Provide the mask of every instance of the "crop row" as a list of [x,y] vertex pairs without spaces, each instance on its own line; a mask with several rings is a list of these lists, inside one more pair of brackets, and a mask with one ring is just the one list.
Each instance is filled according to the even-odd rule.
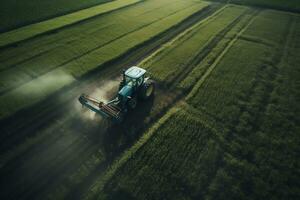
[[[116,0],[116,1],[101,5],[96,6],[82,10],[69,14],[45,21],[30,25],[17,29],[4,33],[0,35],[0,47],[3,47],[9,45],[43,34],[63,27],[64,26],[70,25],[95,16],[133,4],[138,2],[140,0]],[[26,4],[26,6],[22,6],[21,3],[14,4],[13,8],[17,10],[15,15],[11,15],[12,10],[11,5],[6,8],[5,4],[10,5],[10,3],[11,2],[5,2],[3,8],[4,10],[1,22],[5,24],[0,28],[3,29],[7,27],[9,23],[12,26],[17,26],[23,24],[18,22],[14,25],[14,21],[21,21],[25,22],[28,20],[26,18],[40,18],[48,13],[51,13],[51,8],[55,10],[54,12],[58,12],[58,9],[54,6],[59,7],[62,2],[57,2],[57,4],[53,1],[51,6],[43,6],[39,11],[46,9],[48,10],[41,13],[38,17],[33,15],[37,12],[26,11],[25,7],[34,5],[36,7],[42,6],[35,2],[31,2]],[[24,15],[24,11],[27,12],[25,19],[19,16]],[[64,2],[64,8],[67,8],[66,2]],[[84,4],[90,2],[80,2]],[[31,19],[31,21],[36,21],[36,19]],[[76,3],[72,2],[74,7]],[[5,18],[9,18],[9,20],[5,20]],[[17,7],[20,5],[21,9]],[[13,18],[16,17],[16,19]]]
[[[140,199],[163,199],[198,198],[204,197],[204,188],[206,188],[210,179],[214,176],[221,154],[222,154],[218,140],[219,137],[215,130],[205,124],[196,117],[181,110],[175,113],[158,129],[153,137],[149,140],[145,146],[141,147],[132,160],[118,171],[104,189],[104,194],[107,190],[107,195],[116,199],[122,196],[132,197]],[[105,199],[102,193],[99,199]]]
[[[239,113],[226,136],[228,145],[227,150],[228,154],[224,158],[224,164],[218,171],[214,180],[211,184],[210,198],[214,199],[226,196],[230,198],[237,198],[241,199],[247,197],[254,199],[269,198],[271,199],[281,197],[287,199],[293,198],[297,195],[296,189],[299,185],[296,177],[300,177],[295,164],[298,150],[297,134],[299,131],[299,125],[297,125],[297,116],[299,116],[299,107],[296,100],[299,96],[298,89],[296,78],[299,74],[295,67],[298,60],[296,55],[299,54],[299,31],[295,29],[299,26],[299,17],[294,17],[290,15],[283,16],[278,13],[273,13],[269,19],[273,21],[276,16],[285,21],[282,33],[283,38],[273,49],[272,60],[265,63],[255,78],[255,83],[247,94],[247,97],[242,97],[237,105],[240,109]],[[221,185],[225,182],[228,183],[227,189],[223,190]]]
[[[144,9],[140,7],[140,13],[134,8],[128,8],[128,14],[137,15],[132,17],[124,15],[120,15],[115,19],[125,18],[134,25],[139,14],[143,16],[146,22],[150,17],[148,24],[143,24],[131,30],[127,29],[126,22],[120,28],[127,31],[123,35],[115,36],[109,39],[107,43],[99,46],[97,45],[99,41],[104,41],[96,37],[92,37],[91,41],[82,43],[80,39],[77,41],[78,46],[74,45],[62,47],[58,48],[42,59],[37,56],[37,59],[31,59],[22,65],[15,66],[16,73],[5,71],[1,73],[2,80],[5,88],[9,87],[5,84],[9,83],[13,85],[17,82],[17,88],[4,92],[0,98],[1,110],[1,118],[9,115],[20,109],[33,104],[45,98],[49,95],[67,85],[75,82],[75,78],[80,78],[81,76],[98,67],[104,63],[120,56],[137,45],[142,43],[152,38],[170,28],[194,13],[207,6],[209,4],[196,2],[188,4],[184,1],[179,1],[172,6],[165,6],[157,12],[149,11],[153,14],[144,13]],[[99,36],[108,37],[114,33],[118,33],[118,27],[107,31],[103,36],[100,31]],[[154,2],[153,6],[157,5],[155,1],[149,1],[150,4]],[[189,6],[182,8],[182,3]],[[20,85],[25,81],[30,81],[26,84]],[[39,76],[39,74],[46,72],[46,74]]]
[[[288,199],[297,196],[297,178],[299,174],[297,170],[297,154],[299,147],[297,140],[299,108],[297,101],[299,97],[299,71],[296,66],[299,61],[299,18],[285,13],[269,11],[263,11],[251,21],[242,35],[237,35],[238,38],[222,56],[221,60],[215,59],[216,66],[201,86],[195,86],[193,93],[187,100],[190,105],[179,106],[177,111],[170,117],[162,123],[158,124],[159,128],[153,134],[123,165],[118,167],[102,187],[102,191],[99,195],[99,199],[104,199],[125,197],[143,199],[204,199],[257,199],[282,197]],[[264,35],[263,39],[269,42],[250,41],[244,38],[256,38],[260,35]],[[267,32],[271,32],[273,36],[266,36]]]
[[[234,124],[234,116],[239,113],[240,108],[236,106],[244,99],[248,99],[249,95],[251,95],[251,91],[255,86],[257,78],[262,75],[261,73],[272,60],[275,55],[276,48],[281,48],[281,41],[286,37],[285,32],[287,28],[289,17],[290,16],[282,14],[277,14],[268,11],[257,16],[254,21],[232,47],[221,61],[216,66],[217,70],[214,70],[208,79],[197,93],[195,97],[190,99],[189,103],[198,108],[206,110],[209,113],[216,116],[222,123]],[[245,39],[248,35],[252,38],[255,37],[267,38],[269,41],[276,37],[276,40],[272,40],[278,44],[276,46],[267,45],[263,43]],[[266,36],[270,31],[272,32],[272,36]],[[278,26],[276,22],[280,21],[282,25]],[[262,23],[269,24],[262,27]]]
[[153,75],[156,79],[160,81],[164,81],[165,84],[172,83],[177,79],[178,75],[182,73],[187,71],[195,65],[193,62],[201,53],[205,51],[207,47],[212,41],[220,32],[228,27],[234,22],[234,26],[239,20],[241,15],[250,11],[244,7],[233,6],[229,6],[216,13],[207,20],[196,25],[193,29],[188,31],[184,34],[179,36],[176,40],[171,42],[161,49],[160,49],[158,53],[154,53],[154,56],[142,64],[142,66],[148,69]]
[[[71,27],[56,34],[43,37],[23,44],[19,47],[2,51],[1,57],[3,56],[0,75],[1,85],[0,91],[3,92],[23,84],[39,76],[52,70],[70,63],[75,62],[80,58],[84,57],[93,52],[98,51],[98,56],[94,59],[98,59],[109,52],[103,52],[102,48],[109,46],[114,42],[119,40],[137,31],[150,26],[171,15],[185,8],[181,2],[175,3],[171,7],[164,4],[158,5],[154,2],[146,4],[139,4],[135,6],[110,15],[94,19],[82,25]],[[144,18],[144,21],[137,21],[136,17]],[[28,51],[28,49],[33,49],[33,51]],[[152,9],[157,8],[156,11]],[[191,4],[187,4],[189,7]]]

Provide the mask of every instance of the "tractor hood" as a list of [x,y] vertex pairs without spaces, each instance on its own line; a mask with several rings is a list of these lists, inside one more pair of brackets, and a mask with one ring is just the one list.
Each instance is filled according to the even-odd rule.
[[125,85],[119,92],[118,94],[124,97],[127,97],[132,95],[132,87],[128,85]]

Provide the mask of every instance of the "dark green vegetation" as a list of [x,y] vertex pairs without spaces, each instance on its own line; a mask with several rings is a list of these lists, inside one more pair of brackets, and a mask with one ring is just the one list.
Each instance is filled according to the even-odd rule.
[[[0,159],[0,199],[196,199],[300,199],[300,176],[299,166],[300,100],[300,70],[300,15],[296,13],[276,10],[230,4],[222,4],[190,0],[147,0],[60,29],[4,47],[0,51]],[[121,69],[132,65],[145,67],[157,82],[156,93],[152,100],[140,103],[135,111],[130,112],[124,123],[116,125],[81,109],[77,99],[82,92],[107,100],[117,91]]]
[[108,2],[112,0],[83,0],[85,1],[79,0],[53,0],[49,1],[45,0],[2,0],[0,8],[0,32],[2,32],[21,26],[58,16],[78,10],[96,5],[102,3]]
[[[120,166],[104,187],[103,192],[99,194],[100,199],[118,199],[125,196],[130,199],[299,199],[299,163],[297,159],[299,150],[299,108],[299,82],[300,72],[297,67],[299,59],[296,55],[300,53],[299,18],[289,14],[271,11],[266,11],[254,16],[253,21],[248,20],[248,24],[223,51],[208,67],[205,62],[200,62],[196,68],[207,68],[205,73],[187,97],[187,103],[180,103],[177,111],[161,124],[154,134],[134,155],[124,166]],[[170,60],[178,58],[169,53]]]
[[255,6],[259,7],[266,8],[276,9],[289,11],[294,12],[300,12],[300,1],[298,0],[211,0],[225,3],[234,3],[242,5],[246,5]]

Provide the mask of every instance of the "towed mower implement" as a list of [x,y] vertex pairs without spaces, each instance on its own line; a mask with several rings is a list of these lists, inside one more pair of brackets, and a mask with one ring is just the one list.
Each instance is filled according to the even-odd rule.
[[79,102],[84,106],[97,113],[98,114],[102,115],[104,117],[110,118],[117,121],[122,121],[122,113],[120,108],[111,104],[102,102],[94,98],[84,94],[82,94],[79,98]]

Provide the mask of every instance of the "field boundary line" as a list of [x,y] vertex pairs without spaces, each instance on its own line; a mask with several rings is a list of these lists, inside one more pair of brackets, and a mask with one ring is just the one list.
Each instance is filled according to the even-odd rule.
[[149,128],[146,132],[133,146],[123,153],[120,157],[116,159],[108,169],[104,176],[97,182],[93,185],[91,186],[91,190],[89,194],[83,199],[90,199],[91,196],[97,195],[96,193],[102,191],[104,187],[108,180],[110,180],[115,174],[128,160],[132,158],[132,157],[139,149],[143,147],[162,125],[172,117],[175,113],[181,109],[180,107],[176,107],[171,108],[168,112]]
[[[203,116],[207,115],[205,114],[200,110],[189,104],[185,102],[181,105],[179,105],[183,108],[180,110],[186,114],[191,116],[193,119],[194,120],[200,123],[205,127],[208,129],[210,129],[216,138],[218,142],[222,142],[224,139],[223,135],[221,133],[223,132],[219,131],[224,129],[225,128],[215,124],[214,125],[218,127],[213,127],[212,123],[213,124],[214,123],[212,119],[208,119],[208,121],[205,120]],[[211,118],[210,116],[206,118]]]
[[253,15],[255,15],[241,31],[236,34],[236,35],[230,42],[226,47],[216,59],[213,63],[206,71],[204,74],[196,84],[192,90],[188,95],[186,98],[186,100],[188,100],[194,96],[198,91],[199,89],[215,68],[223,58],[226,54],[231,48],[239,38],[248,28],[253,22],[256,18],[256,17],[259,12],[255,14]]
[[[202,46],[203,48],[197,51],[191,59],[189,59],[185,66],[187,67],[178,74],[178,75],[171,79],[170,83],[176,82],[179,83],[187,77],[196,66],[200,64],[200,62],[204,59],[210,54],[212,48],[213,49],[214,49],[227,34],[238,25],[245,16],[249,14],[253,14],[253,11],[247,8],[243,13],[242,13],[235,19],[220,31],[216,33],[214,37],[212,37]],[[177,87],[176,84],[171,84],[170,88],[174,88]]]
[[[206,122],[205,119],[209,120],[208,121],[208,125],[207,126],[219,133],[222,132],[219,130],[224,130],[225,128],[222,124],[218,123],[218,119],[219,120],[217,117],[210,113],[208,113],[204,110],[200,108],[197,108],[192,105],[187,103],[188,102],[183,102],[182,105],[182,110],[189,114],[193,116],[204,123]],[[215,127],[214,127],[210,124],[214,124]]]
[[144,0],[116,0],[111,2],[110,2],[89,8],[77,11],[76,12],[61,16],[51,19],[33,24],[29,25],[4,33],[0,34],[0,48],[4,48],[13,44],[38,36],[42,34],[48,33],[66,26],[69,26],[82,21],[113,11],[118,9],[138,3]]
[[211,15],[197,23],[187,29],[182,32],[177,36],[170,41],[163,45],[162,46],[162,47],[157,50],[150,55],[139,63],[141,66],[145,64],[151,60],[151,59],[159,54],[167,48],[172,45],[183,37],[187,34],[189,33],[199,26],[213,18],[220,13],[229,6],[227,5],[225,5]]
[[257,115],[259,116],[255,119],[259,121],[254,124],[258,124],[258,125],[255,130],[254,128],[254,133],[258,132],[261,128],[262,124],[259,120],[259,118],[263,119],[265,117],[266,113],[272,102],[271,103],[272,95],[273,91],[279,86],[277,84],[276,86],[280,72],[284,66],[284,64],[288,62],[289,53],[289,49],[292,48],[291,42],[292,43],[293,42],[295,38],[293,37],[296,27],[296,17],[291,15],[290,17],[291,17],[288,27],[287,34],[285,38],[285,40],[282,45],[283,48],[276,50],[278,51],[274,53],[275,62],[271,64],[271,68],[269,73],[273,73],[270,79],[264,81],[270,82],[270,86],[265,86],[268,87],[270,91],[268,91],[264,94],[263,99],[260,103],[261,107],[260,111],[262,115]]

